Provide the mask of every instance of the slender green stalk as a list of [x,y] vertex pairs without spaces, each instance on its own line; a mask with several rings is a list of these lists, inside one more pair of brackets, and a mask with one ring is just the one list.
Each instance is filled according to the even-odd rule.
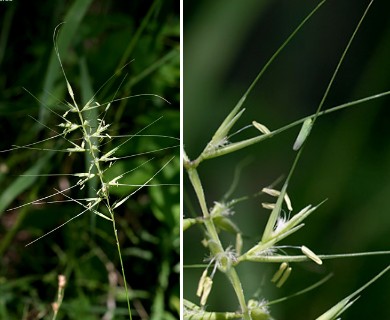
[[[214,245],[210,246],[210,250],[215,258],[216,257],[224,252],[224,251],[217,232],[213,221],[210,217],[207,207],[203,190],[197,171],[193,168],[189,168],[187,171],[189,176],[189,178],[197,196],[204,218],[205,218],[204,223],[211,241],[213,241]],[[243,315],[245,320],[250,320],[251,318],[249,314],[245,299],[239,278],[236,272],[232,266],[229,266],[225,273],[232,285],[236,293]]]
[[231,267],[226,273],[226,274],[230,281],[233,287],[239,302],[242,314],[243,314],[243,319],[246,320],[251,320],[251,317],[249,313],[249,310],[246,303],[245,298],[240,279],[234,267]]
[[[188,174],[192,185],[197,195],[198,199],[200,205],[205,219],[204,224],[207,230],[210,240],[214,242],[214,245],[210,246],[210,250],[215,258],[216,257],[224,252],[217,232],[213,221],[210,217],[205,200],[203,189],[196,169],[188,169]],[[245,320],[251,320],[245,300],[245,299],[241,285],[241,282],[233,266],[229,266],[225,273],[233,287],[235,291]]]
[[[309,261],[312,260],[305,255],[265,255],[251,256],[243,255],[238,259],[237,264],[243,261],[261,262],[272,263],[290,262],[293,263]],[[332,259],[347,258],[352,258],[368,256],[389,255],[390,251],[374,251],[370,252],[351,253],[335,254],[328,254],[324,255],[320,254],[316,255],[322,260]]]
[[213,251],[213,256],[221,253],[224,251],[221,243],[216,229],[213,221],[210,217],[207,207],[202,185],[200,181],[199,176],[196,169],[189,169],[188,172],[189,178],[194,189],[197,195],[198,200],[203,214],[204,220],[204,224],[207,230],[209,237],[213,241],[215,245],[209,248]]
[[95,169],[100,180],[101,191],[101,195],[104,201],[109,212],[113,227],[117,248],[119,258],[120,262],[125,291],[128,309],[129,316],[130,320],[132,319],[131,309],[130,304],[130,298],[128,290],[127,285],[126,277],[123,263],[121,250],[115,221],[115,217],[114,212],[110,203],[109,194],[109,184],[104,181],[104,174],[100,166],[100,160],[96,151],[98,149],[98,145],[95,145],[99,142],[95,139],[92,139],[91,132],[88,132],[90,128],[86,121],[84,119],[82,112],[78,111],[79,120],[82,125],[83,137],[87,144],[89,151],[90,156]]
[[126,277],[122,258],[121,249],[117,232],[114,213],[111,208],[112,207],[108,207],[112,221],[115,238],[117,247],[118,254],[120,262],[122,275],[123,279],[126,297],[128,310],[129,315],[129,319],[132,320],[132,316],[130,304],[130,300]]

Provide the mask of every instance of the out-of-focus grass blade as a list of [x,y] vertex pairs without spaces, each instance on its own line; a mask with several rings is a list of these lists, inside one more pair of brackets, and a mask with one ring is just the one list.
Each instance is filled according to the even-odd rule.
[[50,159],[54,153],[50,152],[43,157],[38,160],[33,166],[23,173],[23,176],[18,177],[10,186],[1,193],[0,198],[0,217],[4,211],[14,199],[27,189],[36,181],[38,177],[33,175],[39,175],[42,170],[48,163]]
[[[72,39],[76,33],[85,14],[92,1],[93,0],[77,0],[70,8],[65,17],[64,22],[66,22],[61,28],[60,32],[57,39],[58,43],[57,43],[59,52],[64,56],[66,51],[70,44]],[[48,111],[45,106],[50,96],[50,94],[53,90],[54,85],[61,73],[59,71],[60,67],[53,47],[45,77],[43,91],[40,97],[41,104],[40,109],[40,121],[45,123],[45,118],[48,113]]]
[[132,39],[127,47],[125,52],[122,57],[118,67],[118,71],[119,70],[123,67],[122,66],[126,64],[128,60],[140,38],[144,30],[148,24],[150,19],[151,19],[152,15],[157,8],[157,5],[162,2],[159,0],[155,0],[151,6],[150,7],[148,13],[144,16],[140,25],[136,32],[131,38]]
[[130,79],[127,83],[125,87],[126,90],[128,90],[134,85],[144,79],[151,74],[157,70],[165,64],[171,60],[176,59],[178,58],[180,53],[178,48],[173,48],[173,49],[168,52],[168,53],[148,67],[141,72],[140,74],[136,75]]
[[7,45],[7,42],[9,34],[11,23],[15,10],[15,6],[9,6],[2,22],[2,25],[0,35],[0,64],[1,66],[2,62]]
[[[159,2],[160,4],[162,0],[154,0],[147,13],[143,18],[141,23],[134,34],[131,38],[131,40],[126,48],[125,52],[124,52],[118,65],[116,71],[116,75],[119,76],[123,73],[123,67],[130,59],[131,54],[132,54],[135,47],[143,33],[151,18],[153,13],[157,10]],[[110,90],[113,83],[108,83],[100,95],[104,98]],[[125,89],[127,93],[133,83],[128,83]]]
[[169,262],[166,258],[161,265],[161,268],[159,276],[159,287],[157,288],[152,307],[152,311],[151,318],[152,320],[163,319],[164,317],[164,312],[165,308],[164,303],[164,292],[166,291],[168,283],[168,278],[170,273],[170,269]]

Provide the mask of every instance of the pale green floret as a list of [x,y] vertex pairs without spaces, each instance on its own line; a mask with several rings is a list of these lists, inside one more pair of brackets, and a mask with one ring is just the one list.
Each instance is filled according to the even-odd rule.
[[243,109],[237,113],[233,112],[229,114],[221,125],[216,132],[209,143],[207,145],[205,149],[202,153],[202,156],[206,158],[213,155],[216,150],[217,149],[221,147],[222,147],[228,143],[227,136],[229,132],[233,126],[241,116],[245,109]]
[[286,282],[289,277],[291,273],[292,269],[291,267],[288,267],[283,274],[280,279],[277,283],[276,286],[279,288]]
[[215,144],[215,142],[219,141],[226,137],[233,126],[241,116],[245,110],[245,109],[240,110],[235,108],[225,119],[218,129],[215,133],[210,142],[211,145]]
[[207,276],[207,268],[202,274],[202,275],[199,281],[197,290],[196,295],[199,297],[201,297],[203,291],[205,280]]
[[264,134],[268,134],[272,132],[264,125],[255,121],[253,121],[252,124],[254,127]]
[[252,320],[272,320],[269,311],[267,307],[267,301],[263,300],[264,301],[259,301],[252,299],[251,298],[248,302],[248,307]]
[[322,261],[315,253],[305,246],[302,246],[301,249],[302,253],[304,253],[307,257],[315,262],[320,265],[322,265]]
[[262,207],[265,209],[273,210],[275,208],[276,204],[274,203],[267,203],[263,202],[262,204],[261,202]]
[[108,158],[112,155],[120,148],[118,147],[117,147],[113,148],[113,149],[109,151],[101,157],[100,156],[99,161],[104,162],[113,161],[118,159],[116,158]]
[[69,95],[71,96],[72,100],[74,100],[74,94],[71,86],[69,82],[66,80],[67,87]]
[[273,233],[273,234],[278,235],[280,232],[284,227],[287,221],[288,221],[286,216],[282,216],[278,217]]
[[[280,196],[280,194],[281,192],[277,190],[269,188],[263,188],[262,191],[263,192],[272,196],[276,197]],[[284,200],[286,204],[289,211],[291,211],[293,210],[292,206],[291,201],[287,193],[285,193],[284,196]],[[272,209],[274,208],[273,206]]]
[[[101,106],[96,100],[95,102],[93,98],[91,98],[85,105],[81,110],[81,112],[82,112],[93,109],[97,108]],[[91,104],[94,103],[94,105]]]
[[299,150],[307,138],[310,133],[313,123],[313,122],[312,118],[309,118],[304,121],[304,122],[299,133],[293,146],[293,150],[295,151]]
[[191,218],[186,218],[184,219],[183,220],[183,231],[185,231],[193,225],[198,223],[197,219]]
[[73,131],[81,127],[81,125],[79,125],[72,123],[69,121],[65,122],[67,123],[61,123],[56,126],[64,128],[63,134],[65,134]]
[[263,188],[262,191],[263,192],[272,196],[278,197],[280,195],[280,191],[270,188]]
[[288,209],[290,212],[294,210],[293,209],[292,206],[291,201],[287,193],[284,196],[284,200],[286,204]]
[[213,282],[211,278],[210,277],[206,277],[203,286],[203,290],[200,302],[200,303],[203,307],[207,302],[208,297],[211,291]]
[[236,224],[228,217],[234,215],[234,210],[233,212],[232,207],[223,202],[215,202],[213,207],[210,211],[210,216],[213,220],[216,226],[219,228],[235,234],[240,233],[240,230]]
[[214,204],[213,208],[210,211],[210,215],[214,217],[217,216],[229,216],[234,214],[234,212],[231,208],[230,206],[223,202],[219,202],[215,201]]
[[286,221],[283,226],[278,229],[277,232],[274,232],[273,236],[277,236],[281,235],[290,231],[303,221],[305,219],[320,206],[323,202],[318,205],[314,207],[310,205],[304,208],[298,213],[294,215],[291,219]]
[[271,280],[271,282],[275,282],[274,283],[279,280],[282,275],[287,268],[288,266],[289,265],[285,262],[283,262],[280,266],[276,273],[274,275]]

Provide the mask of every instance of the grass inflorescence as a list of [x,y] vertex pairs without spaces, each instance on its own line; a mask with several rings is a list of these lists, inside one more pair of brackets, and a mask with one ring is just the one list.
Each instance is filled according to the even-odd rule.
[[[48,62],[43,94],[35,96],[30,92],[36,92],[35,83],[27,84],[24,92],[31,107],[18,126],[10,116],[9,127],[19,126],[19,134],[2,143],[1,162],[2,172],[0,251],[3,257],[0,278],[0,318],[14,319],[117,319],[173,317],[179,310],[178,291],[179,209],[179,169],[178,162],[179,130],[176,88],[178,81],[178,50],[175,20],[165,21],[167,11],[160,11],[164,6],[157,0],[149,7],[138,8],[145,16],[134,10],[138,20],[123,12],[124,19],[106,17],[104,28],[126,24],[119,35],[114,32],[102,38],[101,34],[92,33],[93,27],[96,11],[104,8],[89,7],[90,1],[75,1],[70,7],[64,23],[57,26],[53,35],[54,49]],[[110,44],[110,51],[99,53],[93,51],[102,44]],[[93,68],[97,56],[104,57],[98,70]],[[102,69],[115,75],[107,80],[107,75],[101,80]],[[75,76],[74,65],[79,67],[80,77]],[[12,107],[13,112],[21,112],[18,105]],[[91,19],[81,24],[85,14]],[[128,29],[130,22],[139,29]],[[153,93],[142,94],[147,87]],[[149,55],[141,53],[148,47]],[[137,61],[130,60],[134,57],[143,57]],[[131,43],[125,40],[133,34]],[[158,29],[164,22],[167,28]],[[103,82],[100,88],[93,87]]]
[[[246,288],[249,282],[241,279],[253,278],[254,283],[257,276],[240,272],[248,262],[254,262],[263,266],[267,264],[278,264],[269,280],[279,289],[286,285],[295,271],[297,262],[311,262],[313,270],[321,270],[327,263],[328,259],[390,255],[390,250],[341,254],[320,254],[311,245],[295,235],[303,233],[311,226],[304,228],[310,216],[326,210],[326,199],[315,204],[308,204],[297,209],[293,198],[294,190],[293,179],[297,173],[307,141],[311,140],[312,133],[321,117],[328,113],[388,95],[389,91],[324,110],[324,105],[327,100],[347,54],[372,5],[372,1],[367,6],[350,37],[340,57],[314,113],[278,129],[272,129],[258,119],[251,119],[252,126],[247,125],[231,134],[233,128],[243,116],[245,102],[258,81],[276,58],[295,37],[326,1],[321,1],[314,9],[298,26],[268,61],[233,109],[219,126],[199,155],[192,160],[185,152],[183,163],[192,190],[187,191],[195,193],[196,205],[188,205],[188,213],[183,222],[185,237],[189,229],[199,225],[202,235],[202,246],[207,252],[204,264],[189,264],[184,267],[185,273],[191,268],[201,268],[196,285],[194,279],[186,285],[195,292],[184,301],[184,319],[191,319],[274,319],[272,305],[306,293],[329,281],[330,275],[307,287],[283,298],[269,299],[259,282],[257,293],[252,295]],[[210,206],[213,194],[200,171],[209,160],[224,162],[221,158],[274,137],[280,133],[298,124],[302,127],[290,147],[294,154],[290,168],[280,187],[277,179],[270,185],[262,187],[260,192],[255,193],[254,197],[267,197],[267,201],[261,201],[262,208],[270,211],[261,234],[255,242],[248,240],[244,230],[239,227],[245,219],[245,213],[238,213],[237,204],[252,197],[231,198],[231,188],[220,200],[214,201],[214,206]],[[376,276],[326,311],[315,310],[317,319],[335,320],[354,303],[362,291],[389,271],[390,265],[384,265]],[[214,310],[212,301],[213,291],[234,294],[235,299],[228,299],[225,295],[223,300],[234,301],[239,307],[227,305],[226,310]],[[258,135],[245,137],[238,141],[230,141],[231,138],[253,126]],[[298,244],[285,244],[292,235],[304,243]],[[217,272],[223,273],[226,281],[217,281]],[[219,173],[219,182],[226,181],[226,173]],[[234,189],[239,187],[234,179]],[[192,258],[185,251],[188,261]],[[233,241],[229,234],[234,234]],[[295,318],[292,314],[288,317]]]

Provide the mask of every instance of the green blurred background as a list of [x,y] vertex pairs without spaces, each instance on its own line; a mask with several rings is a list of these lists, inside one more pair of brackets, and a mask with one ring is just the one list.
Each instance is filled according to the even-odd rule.
[[[127,280],[131,288],[133,319],[173,319],[179,316],[179,150],[180,121],[179,110],[179,39],[180,33],[179,1],[128,1],[90,0],[22,1],[0,1],[0,150],[6,150],[15,145],[24,145],[52,136],[60,119],[48,109],[63,113],[62,101],[70,100],[65,83],[53,50],[53,33],[56,26],[65,21],[59,31],[58,45],[63,65],[80,105],[88,100],[113,74],[115,76],[96,95],[97,102],[104,103],[112,99],[147,93],[164,97],[170,104],[156,97],[144,96],[113,103],[104,121],[111,124],[109,135],[127,135],[136,133],[154,121],[160,119],[141,133],[148,135],[163,135],[168,137],[135,137],[120,149],[120,156],[151,152],[116,162],[106,174],[119,175],[149,160],[146,165],[126,176],[127,183],[143,184],[171,158],[176,157],[151,183],[165,185],[140,190],[116,212],[119,237],[122,248]],[[20,149],[0,154],[0,319],[52,319],[51,305],[57,294],[57,274],[64,273],[68,279],[63,305],[57,319],[111,319],[106,313],[109,297],[115,285],[109,286],[109,277],[117,275],[115,319],[128,319],[117,251],[111,223],[87,213],[27,248],[25,244],[49,231],[82,211],[81,207],[71,203],[30,206],[11,211],[5,210],[53,193],[54,188],[63,188],[78,181],[68,176],[18,177],[25,173],[42,174],[84,172],[86,164],[82,154],[53,153],[39,150]],[[38,148],[62,148],[64,141],[50,140]],[[132,191],[119,188],[111,191],[112,200],[118,199]],[[91,196],[86,188],[80,192],[73,192],[69,195],[76,198]],[[107,151],[125,140],[120,138],[102,147]],[[97,111],[90,117],[102,116]]]
[[[289,187],[289,192],[295,211],[328,198],[326,203],[306,221],[306,226],[282,243],[293,245],[306,245],[318,253],[342,253],[389,249],[390,213],[390,188],[389,97],[377,100],[320,118],[312,132]],[[200,153],[224,118],[236,103],[265,63],[294,29],[320,1],[214,1],[184,1],[184,143],[187,154],[193,159]],[[283,51],[264,75],[245,103],[246,110],[236,126],[236,130],[256,120],[272,130],[315,112],[340,56],[369,1],[327,1]],[[292,264],[293,272],[286,284],[278,290],[269,281],[278,266],[249,263],[238,266],[247,299],[258,293],[270,301],[291,294],[308,286],[331,272],[335,276],[324,285],[307,294],[273,306],[271,310],[276,319],[314,319],[337,302],[358,288],[389,264],[388,256],[329,260],[319,268],[312,263]],[[390,90],[390,21],[388,17],[388,3],[375,0],[371,9],[347,55],[324,106],[326,108],[385,91]],[[291,148],[300,128],[295,128],[265,142],[226,156],[203,162],[199,169],[209,207],[221,198],[230,187],[235,167],[243,161],[249,161],[242,171],[241,178],[233,197],[253,194],[287,173],[295,155]],[[386,275],[362,293],[361,298],[343,315],[342,319],[390,319],[388,304],[390,297],[390,276]],[[260,207],[260,201],[270,201],[266,197],[246,201],[236,206],[234,219],[246,236],[244,249],[249,249],[260,237],[269,212]],[[208,310],[227,311],[237,310],[238,306],[233,290],[222,275],[217,274],[208,303]],[[207,253],[200,245],[201,230],[194,227],[184,234],[184,265],[201,263]],[[184,297],[198,303],[195,293],[197,284],[203,269],[184,269]],[[199,215],[199,210],[190,185],[185,183],[185,195],[189,200],[184,206],[184,214],[189,217],[193,208]],[[235,141],[257,134],[256,129],[250,129],[231,139]],[[234,243],[234,236],[223,238],[226,246]]]

